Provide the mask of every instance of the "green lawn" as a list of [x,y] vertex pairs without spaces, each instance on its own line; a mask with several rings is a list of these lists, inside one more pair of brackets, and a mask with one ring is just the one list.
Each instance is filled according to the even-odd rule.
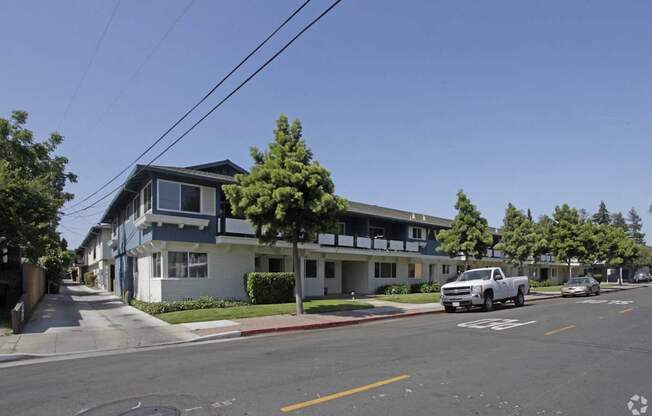
[[[159,318],[171,324],[178,324],[182,323],[245,318],[294,313],[295,309],[295,303],[282,303],[284,304],[251,305],[222,308],[202,309],[172,312],[155,315]],[[374,306],[368,303],[331,299],[317,300],[304,301],[304,309],[306,313],[324,313],[331,312],[373,308]]]
[[417,304],[430,303],[438,303],[440,300],[440,293],[411,293],[413,294],[393,295],[383,295],[375,297],[375,299],[394,302],[405,303],[413,303]]
[[562,286],[563,285],[554,285],[556,286],[540,287],[531,287],[530,291],[543,292],[559,292]]

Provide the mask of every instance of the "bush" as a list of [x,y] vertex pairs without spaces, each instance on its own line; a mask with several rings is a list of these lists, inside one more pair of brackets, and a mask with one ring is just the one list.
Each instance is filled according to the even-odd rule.
[[410,293],[421,293],[421,289],[422,283],[413,283],[415,284],[410,284]]
[[530,279],[529,281],[529,285],[531,288],[546,287],[552,286],[552,284],[549,280],[545,280],[539,281]]
[[220,308],[224,308],[244,305],[243,302],[224,300],[206,296],[195,299],[182,301],[166,302],[145,302],[134,299],[130,300],[130,304],[140,310],[152,315],[170,312],[199,309]]
[[432,282],[434,283],[424,283],[420,285],[419,292],[422,293],[436,293],[440,292],[440,285],[437,283]]
[[94,287],[96,282],[97,276],[92,272],[85,272],[83,276],[84,283],[85,285],[90,287]]
[[290,273],[284,272],[280,273],[264,272],[251,272],[246,275],[245,280],[245,289],[251,304],[270,304],[292,302],[294,295],[294,288],[295,284],[294,277],[294,273]]
[[376,293],[379,294],[389,295],[406,294],[410,293],[410,286],[406,284],[393,284],[389,285],[381,286],[376,289]]

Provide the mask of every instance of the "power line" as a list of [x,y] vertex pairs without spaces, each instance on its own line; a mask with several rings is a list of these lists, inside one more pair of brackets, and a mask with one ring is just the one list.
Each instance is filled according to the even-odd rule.
[[[301,36],[316,23],[320,20],[342,1],[337,0],[307,25],[262,65],[234,89],[224,98],[214,106],[203,116],[182,134],[154,157],[147,165],[141,166],[134,175],[139,173],[157,160],[192,131],[197,126],[252,79],[272,62],[280,55]],[[61,215],[70,215],[87,210],[96,205],[101,201],[109,197],[116,191],[122,188],[126,183],[126,181],[93,203],[83,208],[67,213]]]
[[175,128],[184,120],[200,105],[204,102],[227,80],[261,48],[280,30],[302,10],[312,0],[306,0],[287,18],[272,32],[261,42],[225,76],[216,84],[195,104],[188,110],[161,135],[132,161],[124,168],[108,181],[95,191],[81,200],[68,207],[68,209],[74,208],[80,205],[94,196],[111,184],[135,164],[170,133]]
[[196,0],[190,0],[180,13],[174,20],[155,45],[148,53],[120,89],[119,93],[114,98],[111,102],[100,115],[91,130],[91,135],[95,129],[103,120],[106,115],[120,100],[124,95],[127,90],[127,86],[135,80],[145,66],[156,53],[161,46],[180,21],[187,13],[194,4]]
[[90,59],[84,71],[71,96],[65,109],[57,130],[61,130],[61,125],[66,119],[74,101],[95,60],[101,45],[115,16],[121,1],[122,0],[116,0],[113,10],[95,46]]

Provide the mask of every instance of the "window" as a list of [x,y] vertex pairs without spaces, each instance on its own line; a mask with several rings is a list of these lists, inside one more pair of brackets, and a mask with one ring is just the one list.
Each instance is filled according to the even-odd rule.
[[343,222],[339,222],[338,225],[338,234],[341,235],[346,235],[346,224]]
[[414,239],[421,240],[425,240],[425,231],[423,228],[417,227],[411,227],[411,238]]
[[369,229],[369,237],[372,238],[384,238],[385,232],[384,228],[380,227],[370,226]]
[[162,277],[162,272],[161,253],[159,252],[155,252],[153,253],[152,254],[152,277]]
[[117,236],[118,226],[118,218],[114,218],[112,222],[112,236]]
[[442,274],[445,275],[449,274],[450,272],[450,266],[447,264],[442,264]]
[[324,272],[325,278],[335,278],[335,263],[333,262],[326,261],[324,264]]
[[138,193],[134,199],[133,202],[133,215],[134,219],[137,219],[140,215],[140,194]]
[[317,261],[315,260],[306,260],[305,263],[305,277],[308,278],[317,278]]
[[283,270],[283,260],[280,258],[269,258],[268,261],[268,271],[271,272],[282,272]]
[[189,277],[194,278],[205,278],[208,274],[208,270],[207,253],[201,253],[173,252],[168,252],[168,276],[172,278],[185,278]]
[[160,180],[159,183],[159,208],[165,210],[192,212],[198,213],[201,212],[201,187]]
[[411,278],[421,278],[422,276],[422,264],[420,263],[409,263],[408,266],[408,277]]
[[396,278],[396,263],[384,263],[375,262],[375,271],[374,278]]
[[143,190],[143,213],[145,213],[151,210],[152,199],[151,188],[151,183],[147,184]]

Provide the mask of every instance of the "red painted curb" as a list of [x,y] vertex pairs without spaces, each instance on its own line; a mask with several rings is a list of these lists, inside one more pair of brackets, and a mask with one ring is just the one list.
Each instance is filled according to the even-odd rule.
[[411,312],[396,315],[378,316],[366,318],[341,321],[328,322],[280,327],[265,328],[241,331],[241,337],[251,336],[268,333],[285,332],[304,330],[310,330],[354,325],[364,323],[375,321],[392,319],[410,317],[431,314],[443,313],[443,310],[435,310],[431,311]]

